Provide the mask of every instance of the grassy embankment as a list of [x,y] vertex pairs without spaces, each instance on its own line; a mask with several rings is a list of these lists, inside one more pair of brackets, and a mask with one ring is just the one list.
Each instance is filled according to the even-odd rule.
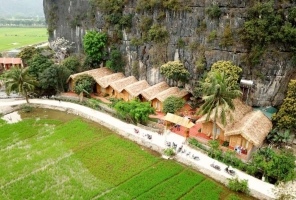
[[[27,119],[15,124],[0,124],[0,199],[108,199],[201,199],[205,200],[226,199],[237,199],[231,191],[219,184],[187,167],[171,161],[164,160],[152,154],[146,149],[113,133],[104,127],[92,125],[84,121],[77,119],[68,122],[46,119]],[[241,196],[240,199],[252,199],[249,197]]]
[[46,28],[10,28],[0,27],[0,52],[6,51],[17,48],[30,45],[37,44],[39,43],[48,41],[48,37]]

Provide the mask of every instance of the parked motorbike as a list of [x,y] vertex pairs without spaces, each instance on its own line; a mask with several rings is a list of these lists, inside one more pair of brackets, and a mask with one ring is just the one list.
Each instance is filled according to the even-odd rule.
[[181,153],[185,153],[186,151],[186,149],[182,149]]
[[196,160],[200,160],[201,159],[197,156],[193,154],[192,155],[192,159]]
[[188,157],[191,153],[192,152],[187,152],[186,156],[187,155]]
[[177,145],[177,144],[173,142],[172,148],[173,147],[176,151]]
[[138,134],[139,133],[139,129],[134,128],[135,133]]
[[225,168],[225,170],[229,175],[234,176],[235,174],[235,172],[231,166],[229,166]]
[[148,134],[147,133],[147,137],[150,141],[152,139],[152,135]]
[[215,164],[216,163],[212,163],[210,166],[214,168],[215,168],[215,169],[220,171],[221,170],[220,166]]
[[181,152],[181,151],[183,147],[183,145],[181,145],[178,149],[177,151],[178,153]]
[[166,145],[169,147],[171,147],[171,142],[166,141]]

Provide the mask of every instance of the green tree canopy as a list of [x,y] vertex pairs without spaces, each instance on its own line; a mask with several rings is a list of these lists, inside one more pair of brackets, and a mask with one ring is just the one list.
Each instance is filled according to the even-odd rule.
[[238,80],[242,71],[243,70],[239,67],[235,65],[230,61],[218,61],[214,63],[211,68],[211,72],[215,71],[219,71],[220,73],[224,73],[225,79],[226,77],[227,85],[227,86],[232,87],[237,86],[238,88]]
[[109,68],[114,72],[122,72],[123,70],[123,66],[124,68],[125,63],[122,57],[122,55],[120,51],[116,49],[112,49],[111,51],[110,60],[107,61],[106,66]]
[[4,79],[4,83],[6,91],[6,92],[8,95],[13,91],[17,92],[25,96],[27,103],[29,103],[28,92],[32,92],[37,84],[37,83],[36,79],[28,74],[28,69],[14,67],[9,70],[5,71],[3,75],[2,74],[1,79]]
[[148,121],[150,113],[151,114],[155,114],[155,108],[151,107],[151,106],[149,102],[141,102],[137,99],[129,102],[127,102],[121,101],[116,104],[114,108],[115,108],[118,114],[124,119],[133,121],[135,123],[140,123],[144,124]]
[[98,61],[102,61],[103,57],[106,56],[106,52],[105,50],[108,39],[108,37],[106,33],[102,33],[94,31],[88,31],[83,38],[84,49],[86,54],[94,60]]
[[74,56],[71,56],[67,57],[64,61],[63,59],[62,66],[63,66],[67,68],[72,72],[70,73],[76,73],[80,71],[80,66],[81,66],[80,62],[78,58]]
[[54,64],[55,63],[44,56],[40,54],[36,54],[28,63],[28,70],[29,74],[38,79],[40,74],[46,69],[50,67],[50,66]]
[[295,167],[296,167],[295,162],[296,159],[294,154],[290,151],[286,151],[282,150],[281,152],[277,153],[271,149],[269,148],[261,148],[260,150],[256,151],[254,155],[253,156],[251,165],[255,165],[254,166],[262,171],[265,177],[269,177],[268,176],[276,178],[279,181],[287,182],[288,181],[293,180],[296,178],[296,174]]
[[291,80],[288,86],[288,89],[286,97],[278,112],[272,118],[276,127],[280,129],[288,129],[295,133],[296,131],[296,80]]
[[190,73],[188,71],[180,61],[179,60],[177,61],[172,61],[168,62],[160,67],[160,73],[166,77],[168,79],[172,79],[178,82],[179,81],[185,82],[188,81],[189,77],[190,77]]
[[17,54],[17,57],[19,57],[24,61],[22,62],[26,63],[35,56],[38,52],[38,51],[35,47],[31,46],[28,46],[24,48]]
[[63,66],[56,65],[52,65],[41,73],[39,77],[39,81],[40,87],[44,90],[51,91],[51,93],[62,92],[64,92],[67,84],[66,83],[67,78],[70,76],[71,72],[69,69]]
[[[241,95],[241,91],[237,89],[238,87],[235,85],[231,86],[227,80],[226,76],[218,71],[214,71],[207,74],[208,81],[200,82],[203,90],[203,99],[205,102],[200,108],[197,113],[199,115],[206,115],[206,121],[209,121],[211,113],[214,112],[214,122],[213,120],[214,128],[214,135],[213,139],[215,139],[217,130],[216,125],[217,118],[221,118],[222,125],[226,125],[227,121],[227,115],[229,114],[231,120],[232,117],[230,111],[235,109],[234,105],[233,100]],[[218,109],[221,108],[221,110]]]
[[171,97],[166,98],[164,102],[163,103],[163,110],[161,110],[165,113],[173,113],[173,114],[179,110],[184,107],[185,103],[185,100],[181,98],[173,96],[169,96]]

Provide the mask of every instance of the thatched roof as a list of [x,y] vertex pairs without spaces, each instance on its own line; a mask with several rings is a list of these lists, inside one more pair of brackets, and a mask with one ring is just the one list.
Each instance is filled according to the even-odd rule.
[[84,74],[92,76],[95,80],[99,78],[101,78],[107,75],[113,74],[112,73],[112,72],[109,68],[103,67],[101,68],[99,68],[95,69],[82,72],[70,75],[68,79],[67,80],[68,83],[70,79],[74,79],[76,77]]
[[247,140],[253,143],[257,147],[261,146],[264,140],[272,128],[272,124],[270,120],[260,111],[252,111],[243,117],[240,121],[236,123],[231,127],[225,131],[225,136],[237,135],[241,135],[243,137]]
[[136,78],[133,76],[129,76],[129,77],[121,79],[111,83],[110,86],[115,90],[118,92],[120,92],[127,86],[132,84],[136,82],[138,82]]
[[162,119],[166,121],[172,122],[176,124],[178,124],[184,127],[189,128],[193,127],[195,124],[191,122],[188,118],[184,117],[180,117],[180,116],[169,113],[167,113],[166,116],[165,115]]
[[188,94],[188,91],[186,90],[181,90],[177,87],[170,87],[170,88],[159,93],[156,97],[160,102],[162,102],[167,98],[171,96],[173,96],[177,97],[182,98]]
[[[223,130],[229,129],[233,124],[239,121],[248,113],[252,111],[252,107],[249,106],[245,104],[239,99],[238,99],[233,100],[233,101],[235,108],[235,110],[229,112],[232,114],[233,120],[231,120],[228,116],[227,119],[227,123],[225,126],[221,123],[221,119],[219,118],[217,118],[217,125]],[[200,118],[200,119],[196,121],[197,124],[206,122],[206,119],[207,115],[205,115]],[[213,111],[210,116],[209,121],[214,121],[214,111]],[[221,109],[218,109],[218,116],[220,116]]]
[[146,80],[143,80],[136,82],[130,85],[129,85],[123,89],[125,90],[131,95],[134,97],[136,97],[144,90],[150,87],[150,86]]
[[169,88],[169,85],[165,82],[161,82],[157,84],[150,87],[146,89],[142,92],[141,93],[143,97],[149,101],[150,101],[156,97],[159,93]]
[[107,88],[111,83],[121,79],[125,78],[124,74],[120,72],[121,73],[116,73],[102,77],[102,78],[95,79],[98,84],[103,88]]
[[[231,112],[234,120],[227,119],[227,125],[224,127],[219,118],[217,120],[217,125],[225,132],[225,136],[240,135],[252,143],[256,146],[260,146],[272,128],[272,124],[270,120],[260,111],[252,111],[252,107],[246,105],[239,99],[234,99],[235,110]],[[205,115],[195,122],[197,123],[202,123],[206,121],[206,115]],[[213,121],[214,117],[214,113],[212,111],[209,121]],[[220,114],[220,109],[219,112]]]

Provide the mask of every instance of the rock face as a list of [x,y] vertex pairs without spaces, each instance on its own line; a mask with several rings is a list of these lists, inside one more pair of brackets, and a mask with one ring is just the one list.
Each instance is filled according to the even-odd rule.
[[[155,84],[164,80],[159,69],[160,65],[166,62],[178,59],[182,61],[192,76],[189,82],[184,86],[190,91],[196,86],[197,82],[204,70],[209,70],[214,62],[221,60],[230,60],[243,69],[242,79],[253,80],[255,84],[250,90],[248,96],[248,104],[255,106],[276,106],[281,104],[285,96],[286,89],[289,81],[296,77],[296,69],[293,65],[290,52],[282,51],[268,51],[263,55],[259,64],[251,67],[246,64],[246,55],[248,51],[240,41],[238,31],[243,25],[246,19],[247,13],[252,1],[236,0],[219,0],[215,1],[222,12],[219,18],[213,19],[209,17],[206,11],[209,7],[213,5],[213,1],[207,0],[193,0],[188,5],[188,9],[181,11],[162,11],[158,9],[150,11],[136,11],[137,0],[129,0],[127,4],[122,7],[122,14],[132,14],[132,27],[127,29],[122,29],[122,35],[121,42],[118,44],[126,59],[126,63],[125,72],[126,76],[133,75],[138,76],[140,80],[145,79],[151,84]],[[87,30],[106,31],[112,37],[118,31],[115,26],[106,23],[104,13],[92,5],[93,0],[44,0],[44,10],[49,29],[50,36],[49,40],[53,40],[57,37],[63,37],[72,42],[75,42],[75,52],[83,52],[82,40]],[[135,46],[130,44],[133,38],[144,38],[143,31],[140,27],[143,23],[143,18],[149,18],[165,27],[169,35],[168,42],[160,44],[150,42],[146,42]],[[224,34],[226,27],[230,28],[233,39],[233,44],[226,47],[219,46],[223,34]],[[205,69],[197,68],[196,64],[203,56],[205,59]],[[286,8],[296,5],[289,5]]]

